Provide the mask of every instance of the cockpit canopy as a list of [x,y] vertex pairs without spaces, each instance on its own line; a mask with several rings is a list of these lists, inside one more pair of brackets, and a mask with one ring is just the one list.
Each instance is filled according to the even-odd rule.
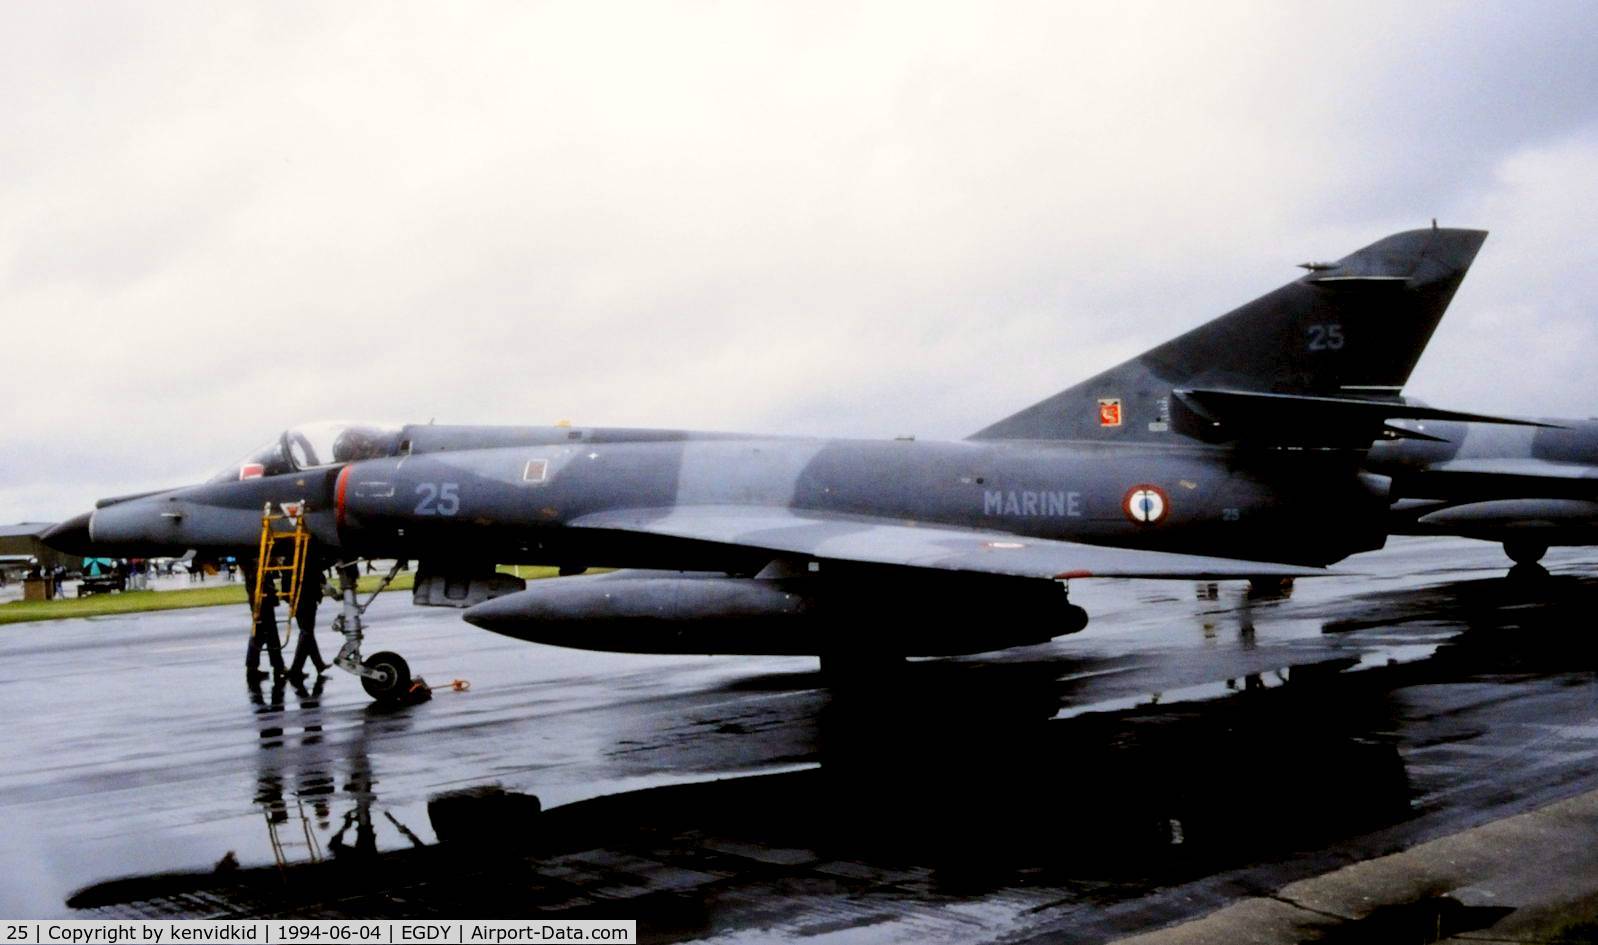
[[298,426],[285,431],[274,440],[218,473],[211,481],[222,482],[292,473],[312,468],[398,454],[402,435],[400,426],[327,421]]

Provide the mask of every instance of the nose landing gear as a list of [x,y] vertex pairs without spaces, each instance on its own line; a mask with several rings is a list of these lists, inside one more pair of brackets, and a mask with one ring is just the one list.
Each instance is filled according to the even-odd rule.
[[406,661],[396,653],[385,650],[363,660],[360,652],[363,635],[363,614],[373,601],[397,576],[405,562],[397,561],[363,603],[357,592],[358,568],[354,563],[341,563],[336,566],[342,607],[331,628],[343,636],[345,641],[333,663],[360,678],[363,689],[377,702],[391,704],[402,703],[412,698],[412,678]]

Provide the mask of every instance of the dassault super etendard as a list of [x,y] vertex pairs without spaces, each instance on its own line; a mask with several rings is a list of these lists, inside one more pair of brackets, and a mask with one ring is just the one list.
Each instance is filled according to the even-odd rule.
[[[418,561],[416,602],[466,607],[466,620],[506,635],[559,646],[660,653],[813,654],[838,670],[902,656],[975,653],[1034,643],[1083,629],[1088,615],[1067,600],[1066,581],[1086,578],[1279,579],[1316,574],[1328,563],[1384,543],[1389,511],[1387,481],[1361,467],[1374,439],[1407,436],[1405,420],[1494,420],[1408,403],[1401,389],[1485,238],[1483,231],[1431,227],[1389,236],[1335,262],[1304,263],[1305,275],[1235,310],[957,441],[826,439],[616,428],[334,424],[294,429],[203,485],[110,500],[54,529],[49,539],[61,547],[104,554],[258,553],[263,509],[287,509],[306,523],[316,560],[343,566],[342,665],[381,698],[409,682],[404,662],[389,652],[362,660],[360,611],[349,564],[364,557]],[[622,571],[525,583],[495,569],[509,563],[556,565],[571,575],[596,566]]]

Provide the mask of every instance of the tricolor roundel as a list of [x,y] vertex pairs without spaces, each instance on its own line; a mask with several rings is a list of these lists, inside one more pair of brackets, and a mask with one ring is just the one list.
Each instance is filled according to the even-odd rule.
[[1168,494],[1158,486],[1147,484],[1138,484],[1129,489],[1123,500],[1123,509],[1128,517],[1135,523],[1148,525],[1157,524],[1165,518],[1171,508]]

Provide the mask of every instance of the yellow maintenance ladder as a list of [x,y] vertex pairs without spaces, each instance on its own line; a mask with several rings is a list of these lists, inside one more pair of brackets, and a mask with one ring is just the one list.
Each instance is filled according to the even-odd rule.
[[[289,617],[286,621],[285,644],[292,629],[298,609],[304,575],[310,559],[309,548],[311,536],[306,524],[306,505],[301,502],[293,505],[280,506],[280,514],[274,514],[270,502],[263,509],[261,532],[252,602],[252,637],[259,622],[265,595],[266,580],[270,576],[283,575],[278,597],[289,604]],[[285,521],[291,527],[285,530],[276,526]]]

